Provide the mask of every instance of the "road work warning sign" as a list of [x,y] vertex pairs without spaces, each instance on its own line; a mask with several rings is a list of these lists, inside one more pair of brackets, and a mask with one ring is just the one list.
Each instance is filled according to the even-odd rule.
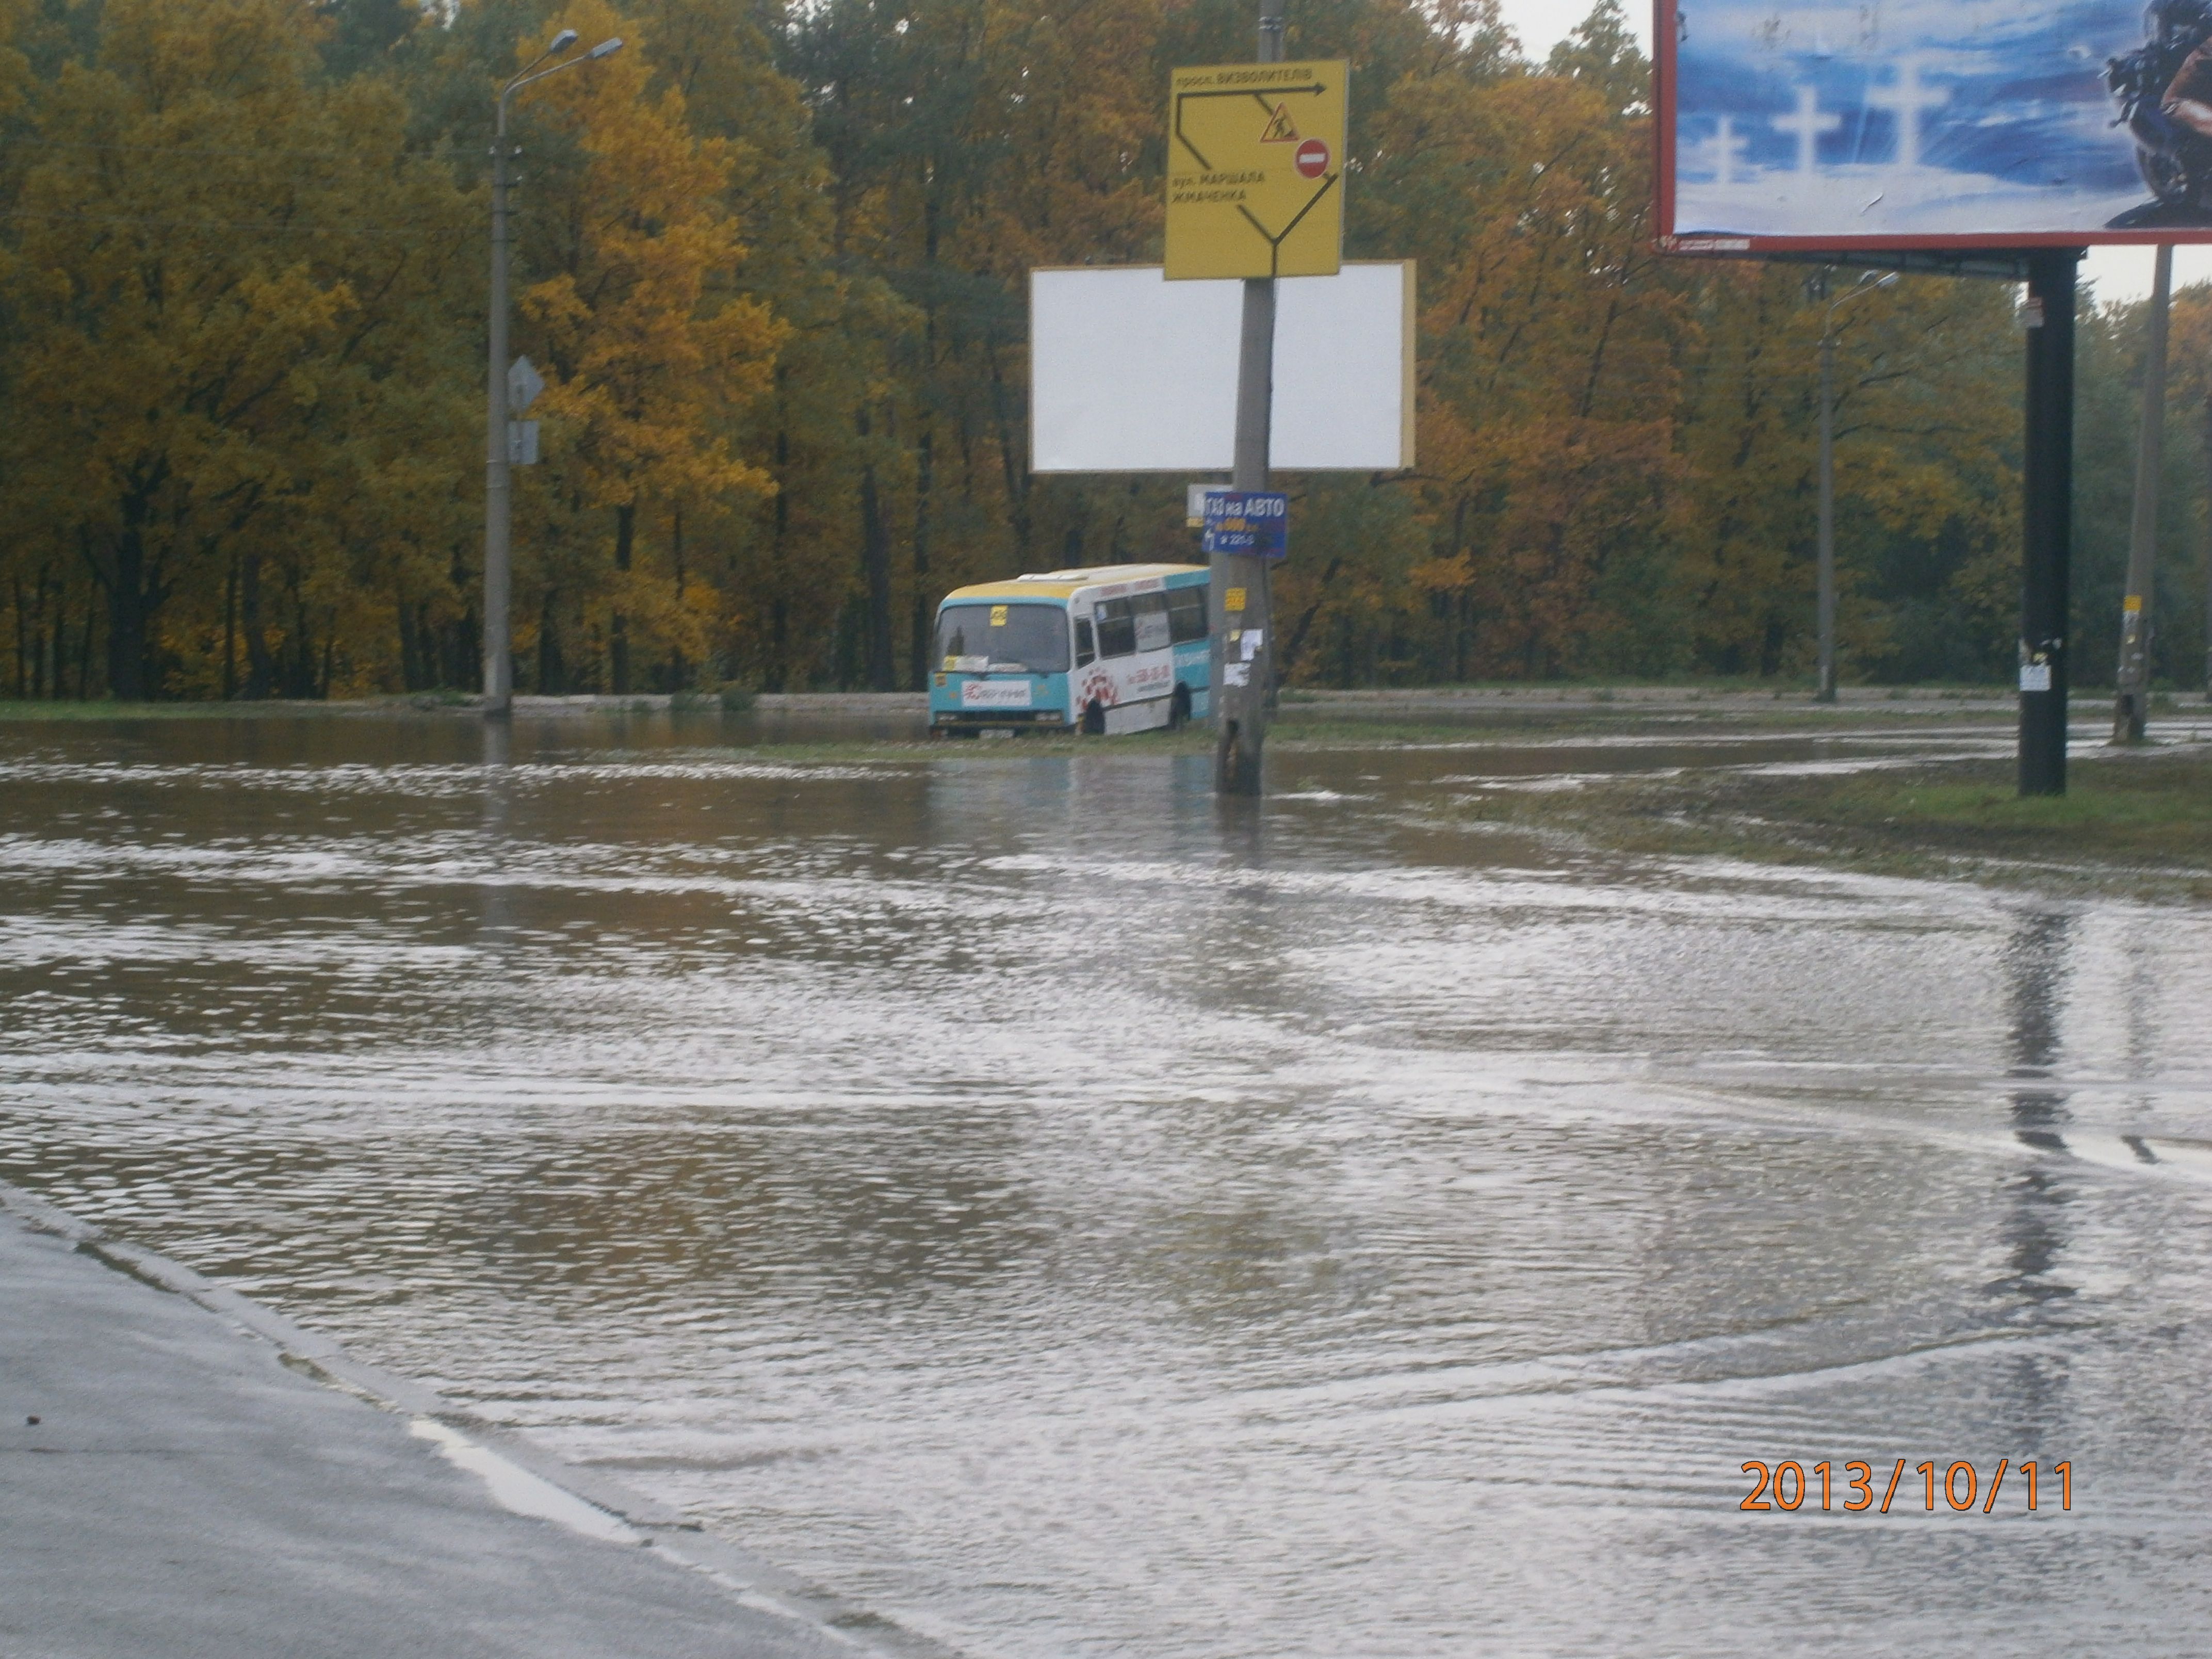
[[1171,79],[1164,273],[1169,280],[1336,275],[1340,266],[1347,63],[1324,62],[1218,65],[1176,70]]

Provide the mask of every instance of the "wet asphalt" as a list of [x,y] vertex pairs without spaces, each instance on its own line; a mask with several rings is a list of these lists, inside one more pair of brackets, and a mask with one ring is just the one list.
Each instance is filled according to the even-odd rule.
[[742,1605],[709,1578],[631,1539],[600,1539],[501,1505],[478,1475],[457,1466],[408,1419],[286,1366],[277,1347],[12,1206],[0,1210],[0,1651],[13,1659],[233,1659],[253,1654],[314,1659],[851,1659],[854,1650],[823,1632]]

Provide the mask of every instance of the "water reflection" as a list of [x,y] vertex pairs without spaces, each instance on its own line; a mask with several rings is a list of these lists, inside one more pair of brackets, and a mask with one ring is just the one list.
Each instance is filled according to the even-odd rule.
[[514,724],[510,719],[484,719],[481,725],[481,793],[480,836],[485,878],[480,883],[481,907],[479,935],[483,949],[495,952],[508,942],[514,925],[512,890],[501,877],[513,811],[513,773]]
[[[2010,1076],[2020,1079],[2048,1079],[2062,1056],[2064,994],[2072,969],[2072,943],[2078,920],[2070,913],[2036,910],[2024,914],[2003,954],[2009,1015]],[[2033,1304],[2073,1296],[2073,1287],[2051,1277],[2063,1249],[2068,1188],[2053,1167],[2039,1163],[2027,1167],[2013,1182],[2005,1231],[2009,1273],[1990,1288]],[[2045,1153],[2064,1153],[2068,1148],[2060,1130],[2066,1120],[2069,1091],[2025,1087],[2010,1093],[2014,1136],[2022,1145]]]
[[[2025,914],[2006,949],[2004,961],[2009,1011],[2010,1076],[2024,1079],[2047,1078],[2061,1055],[2063,994],[2071,969],[2069,945],[2076,919],[2069,913],[2033,911]],[[2011,1094],[2018,1134],[2023,1143],[2056,1152],[2065,1148],[2054,1127],[2063,1121],[2067,1091],[2024,1088]]]
[[[460,721],[0,734],[0,1170],[638,1483],[843,1595],[981,1655],[1756,1652],[1910,1626],[1926,1652],[1980,1650],[2007,1626],[2095,1652],[2170,1651],[2212,1641],[2201,1514],[2172,1484],[2207,1456],[2204,1187],[2140,1153],[2212,1138],[2212,917],[2201,908],[2033,908],[1966,886],[1621,860],[1454,821],[1463,791],[1606,765],[1791,763],[1819,738],[1596,757],[1590,747],[1308,752],[1273,798],[1220,807],[1204,756],[991,745],[853,758],[732,743],[735,723],[663,719],[484,726]],[[2013,1455],[2033,1444],[2096,1474],[2071,1531],[1741,1512],[1742,1459]],[[2130,947],[2156,952],[2121,1001],[2099,991]]]

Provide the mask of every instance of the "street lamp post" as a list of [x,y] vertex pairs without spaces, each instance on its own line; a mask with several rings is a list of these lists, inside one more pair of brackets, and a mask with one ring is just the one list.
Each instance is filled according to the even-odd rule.
[[492,202],[487,417],[487,455],[483,643],[483,697],[486,714],[502,716],[511,712],[513,689],[510,618],[511,586],[511,487],[507,404],[508,294],[507,118],[512,97],[526,86],[559,71],[608,57],[623,46],[619,36],[603,41],[581,56],[538,67],[573,46],[578,37],[574,29],[562,29],[543,53],[503,87],[497,99],[492,156]]
[[1819,644],[1819,683],[1815,700],[1832,704],[1837,698],[1837,662],[1836,634],[1837,591],[1834,549],[1833,407],[1834,315],[1838,307],[1863,294],[1896,285],[1898,274],[1866,272],[1855,287],[1827,305],[1820,344],[1819,476],[1817,630]]
[[2163,242],[2156,247],[2143,380],[2137,459],[2118,670],[2113,743],[2140,743],[2145,738],[2150,688],[2158,518],[2173,245]]

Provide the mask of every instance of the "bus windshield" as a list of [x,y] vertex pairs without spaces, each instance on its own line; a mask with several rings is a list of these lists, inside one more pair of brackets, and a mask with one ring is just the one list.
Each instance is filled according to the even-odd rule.
[[960,666],[963,672],[974,672],[978,658],[994,666],[1019,665],[1034,673],[1066,672],[1069,665],[1069,637],[1066,611],[1058,606],[1030,603],[963,603],[944,607],[938,619],[937,647],[942,670],[954,671],[956,659],[969,659]]

